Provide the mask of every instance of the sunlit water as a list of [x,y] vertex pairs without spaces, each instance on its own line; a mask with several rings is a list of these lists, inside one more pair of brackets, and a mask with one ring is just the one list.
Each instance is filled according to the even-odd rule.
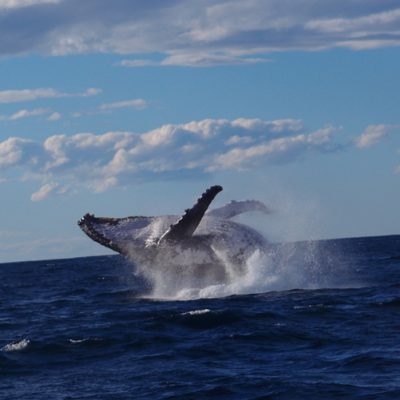
[[314,399],[319,398],[400,399],[400,236],[383,237],[272,245],[264,255],[257,251],[250,257],[243,271],[228,270],[230,279],[226,282],[198,287],[191,282],[167,276],[155,269],[147,273],[118,256],[6,264],[0,266],[0,399],[11,399],[232,399]]

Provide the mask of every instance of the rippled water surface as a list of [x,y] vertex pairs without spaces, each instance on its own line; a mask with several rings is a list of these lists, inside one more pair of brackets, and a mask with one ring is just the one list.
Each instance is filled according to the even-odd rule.
[[400,399],[400,236],[391,236],[280,245],[272,246],[267,258],[252,260],[242,279],[197,290],[181,288],[168,292],[168,287],[162,287],[163,297],[136,271],[134,266],[118,256],[113,256],[5,264],[0,264],[0,399],[259,399]]

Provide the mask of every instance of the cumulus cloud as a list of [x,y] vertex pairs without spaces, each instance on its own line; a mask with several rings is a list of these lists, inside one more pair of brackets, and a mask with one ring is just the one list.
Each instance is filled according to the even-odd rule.
[[276,161],[280,162],[293,160],[303,155],[310,150],[327,150],[332,149],[330,142],[330,138],[332,134],[336,129],[332,127],[327,127],[318,131],[308,134],[299,134],[291,136],[287,136],[269,140],[255,145],[243,147],[236,147],[226,152],[221,153],[214,158],[214,163],[207,169],[212,171],[218,169],[244,169],[252,167],[256,165],[262,160]]
[[369,125],[360,136],[356,139],[356,143],[357,147],[362,148],[369,147],[379,142],[386,137],[389,132],[396,128],[400,127],[396,125],[391,125],[379,124],[377,125]]
[[241,118],[236,120],[218,119],[209,119],[180,124],[164,125],[158,128],[144,133],[121,132],[108,132],[103,134],[81,133],[69,136],[65,135],[53,135],[41,142],[13,137],[0,143],[0,172],[7,178],[11,179],[18,175],[25,180],[30,179],[40,181],[40,188],[30,197],[34,201],[40,201],[52,195],[65,193],[83,188],[98,192],[102,192],[114,187],[121,187],[136,181],[169,178],[179,179],[188,176],[199,177],[217,170],[242,170],[273,163],[281,163],[292,162],[313,152],[323,152],[335,150],[336,146],[332,138],[336,128],[328,126],[312,132],[306,131],[301,120],[287,119],[269,121],[257,119],[247,119]]
[[31,140],[22,138],[15,137],[11,137],[1,142],[0,143],[0,171],[6,168],[17,167],[26,167],[31,164],[32,166],[38,162],[38,158],[41,154],[41,145]]
[[9,90],[0,91],[0,103],[13,103],[31,101],[46,98],[74,97],[84,97],[93,96],[101,93],[101,89],[95,88],[90,88],[85,91],[81,93],[67,93],[61,92],[53,88],[39,88],[35,89],[31,89]]
[[136,0],[132,1],[80,0],[59,1],[55,0],[3,0],[0,9],[0,54],[7,55],[38,53],[54,55],[105,52],[137,56],[136,59],[125,59],[120,64],[126,66],[156,65],[207,66],[226,64],[244,64],[266,62],[265,55],[275,51],[296,50],[316,50],[338,47],[360,49],[400,45],[400,7],[396,0],[364,0],[361,7],[360,0],[339,0],[326,2],[311,0],[299,0],[295,2],[286,0],[209,0],[190,2],[182,0],[166,1],[154,1]]

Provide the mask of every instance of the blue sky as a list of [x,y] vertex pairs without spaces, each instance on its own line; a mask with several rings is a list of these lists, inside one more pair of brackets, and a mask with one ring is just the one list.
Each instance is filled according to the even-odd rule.
[[260,0],[152,1],[0,0],[0,191],[2,206],[0,212],[0,262],[104,254],[107,250],[87,239],[75,223],[86,211],[105,216],[147,215],[182,212],[207,186],[217,183],[225,186],[216,203],[222,204],[233,199],[259,198],[276,211],[268,217],[250,216],[245,219],[273,241],[390,234],[399,234],[400,156],[400,76],[400,9],[397,1],[379,0],[292,1]]

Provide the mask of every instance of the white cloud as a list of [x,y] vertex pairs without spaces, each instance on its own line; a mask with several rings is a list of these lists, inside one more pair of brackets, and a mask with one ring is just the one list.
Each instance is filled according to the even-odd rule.
[[37,157],[40,153],[40,145],[36,145],[32,140],[14,137],[11,137],[1,142],[0,143],[0,170],[6,168],[25,165],[27,163],[34,163]]
[[380,124],[378,125],[369,125],[360,136],[356,139],[356,143],[357,147],[362,148],[369,147],[377,143],[383,139],[389,132],[399,126],[391,125]]
[[[355,143],[358,148],[363,149],[370,147],[380,142],[388,137],[389,133],[400,129],[400,125],[379,124],[377,125],[370,125],[366,127],[362,134],[355,139]],[[394,173],[400,174],[400,165],[394,169]]]
[[98,95],[102,93],[102,89],[98,88],[88,88],[85,92],[81,93],[73,94],[67,94],[70,96],[74,96],[89,97]]
[[160,65],[165,66],[209,66],[229,64],[246,64],[266,62],[266,54],[278,51],[305,50],[317,50],[339,47],[355,49],[400,45],[400,6],[395,0],[339,0],[327,2],[311,0],[299,0],[295,2],[286,0],[208,0],[191,2],[180,0],[166,2],[137,0],[133,1],[77,0],[60,1],[52,0],[3,0],[0,4],[0,55],[35,53],[58,55],[85,53],[117,53],[123,55],[135,55],[133,59],[125,59],[119,64],[126,66]]
[[306,25],[306,29],[317,32],[323,35],[332,35],[338,38],[336,45],[351,48],[356,50],[360,50],[400,45],[400,35],[399,31],[400,21],[400,8],[395,8],[387,11],[376,12],[369,14],[351,18],[347,17],[333,18],[325,18],[309,21]]
[[44,4],[55,4],[60,3],[61,0],[0,0],[0,10],[3,9],[12,9],[26,7]]
[[243,144],[252,143],[253,141],[253,139],[249,136],[245,136],[233,135],[224,143],[227,145],[232,145]]
[[248,57],[209,53],[189,53],[174,53],[170,54],[162,60],[158,61],[147,59],[135,59],[133,60],[125,59],[121,61],[116,65],[127,67],[163,66],[173,66],[196,67],[209,67],[225,65],[235,65],[256,64],[269,62],[269,59],[260,57]]
[[267,121],[258,119],[247,119],[241,118],[236,120],[210,119],[189,122],[185,124],[165,125],[151,131],[140,134],[128,132],[109,132],[98,135],[91,133],[80,133],[73,135],[52,135],[42,142],[29,141],[21,138],[10,138],[0,143],[0,168],[5,178],[14,179],[16,175],[25,180],[40,180],[41,186],[31,197],[33,201],[39,201],[55,194],[61,194],[83,188],[98,192],[106,191],[114,187],[122,187],[136,181],[167,178],[179,179],[189,174],[195,178],[219,169],[239,170],[262,166],[271,163],[287,163],[315,152],[324,152],[334,150],[336,145],[331,140],[336,128],[326,127],[314,132],[307,132],[301,121],[291,119]]
[[23,109],[18,111],[13,114],[9,117],[9,120],[17,120],[19,119],[31,117],[38,116],[45,114],[46,114],[50,111],[47,109],[40,108],[38,109],[29,110]]
[[61,97],[61,93],[54,89],[50,88],[42,88],[38,89],[30,89],[14,90],[10,90],[0,91],[0,103],[10,103],[36,100],[42,98],[50,98]]
[[102,110],[107,110],[125,108],[129,108],[138,109],[138,110],[146,108],[148,104],[145,100],[141,99],[134,99],[130,100],[120,101],[117,102],[109,103],[101,105],[100,108]]
[[46,183],[36,192],[31,195],[31,200],[34,201],[39,201],[43,200],[48,197],[51,193],[53,193],[59,188],[59,184],[55,183]]
[[239,170],[253,167],[261,161],[286,161],[293,160],[305,154],[310,150],[329,150],[330,138],[336,129],[331,126],[309,134],[301,134],[274,139],[261,143],[247,147],[237,147],[216,156],[213,163],[207,169],[211,171],[219,169],[237,169]]
[[99,193],[103,192],[109,189],[118,185],[118,180],[116,177],[112,176],[103,180],[95,182],[94,187],[95,191]]
[[312,20],[306,24],[306,28],[313,29],[323,32],[329,32],[333,33],[359,30],[365,30],[369,27],[373,28],[374,32],[376,32],[380,29],[385,28],[388,24],[397,23],[400,21],[400,8],[396,8],[389,11],[378,12],[353,18],[325,18],[316,20]]
[[48,115],[46,119],[49,121],[56,121],[61,118],[61,114],[57,112],[51,112],[51,110],[46,108],[39,108],[35,109],[22,109],[17,111],[10,115],[0,115],[0,121],[15,121],[28,118],[41,116],[44,115]]
[[101,89],[93,88],[88,88],[85,92],[81,93],[64,93],[57,90],[53,88],[39,88],[37,89],[31,89],[9,90],[0,91],[0,103],[12,103],[21,102],[32,101],[44,98],[76,97],[84,97],[93,96],[101,93]]
[[61,119],[62,115],[58,112],[54,112],[50,114],[47,119],[49,121],[56,121],[60,119]]

